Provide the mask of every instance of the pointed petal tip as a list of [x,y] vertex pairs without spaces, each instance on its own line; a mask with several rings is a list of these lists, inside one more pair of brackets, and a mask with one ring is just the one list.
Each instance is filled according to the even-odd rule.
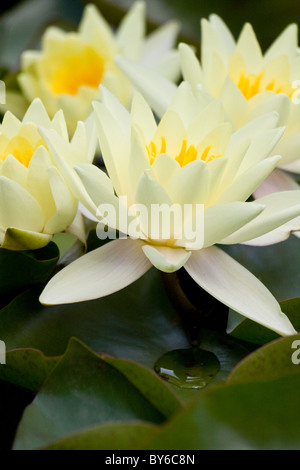
[[288,318],[282,311],[281,313],[281,323],[282,327],[278,330],[277,331],[275,330],[279,335],[284,336],[289,336],[294,335],[299,333],[297,332]]

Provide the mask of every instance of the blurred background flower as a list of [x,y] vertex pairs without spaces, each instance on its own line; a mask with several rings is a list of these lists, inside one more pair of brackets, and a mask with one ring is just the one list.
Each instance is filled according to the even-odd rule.
[[136,1],[124,16],[115,32],[94,4],[89,4],[85,7],[77,31],[69,32],[55,26],[47,27],[42,36],[40,50],[25,50],[21,56],[21,70],[17,77],[23,97],[8,92],[6,106],[9,109],[15,108],[21,114],[23,110],[22,101],[26,100],[29,104],[34,98],[39,97],[43,102],[50,116],[54,115],[59,109],[63,109],[70,134],[74,132],[78,120],[85,120],[92,111],[91,102],[99,97],[99,92],[98,88],[101,83],[111,90],[127,106],[130,102],[133,87],[130,82],[115,64],[114,59],[117,54],[145,64],[157,70],[171,80],[176,80],[179,76],[179,66],[178,53],[174,50],[180,25],[174,21],[170,21],[147,36],[146,31],[146,12],[145,3],[141,1]]
[[0,243],[4,248],[15,250],[38,249],[49,243],[53,235],[71,228],[78,210],[78,200],[73,196],[64,179],[59,172],[44,140],[39,132],[39,125],[51,129],[62,138],[61,142],[65,151],[66,158],[65,163],[71,165],[84,161],[92,161],[94,154],[93,138],[88,139],[84,123],[79,124],[71,142],[69,142],[65,120],[62,111],[57,112],[51,121],[43,105],[39,99],[35,99],[28,109],[22,121],[18,120],[9,110],[5,113],[0,131]]

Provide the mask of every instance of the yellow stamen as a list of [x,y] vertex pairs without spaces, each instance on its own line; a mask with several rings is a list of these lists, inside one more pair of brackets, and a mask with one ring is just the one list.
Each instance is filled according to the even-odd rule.
[[82,86],[88,86],[97,89],[102,79],[104,72],[104,61],[92,47],[85,45],[79,50],[76,49],[67,51],[62,50],[62,51],[49,58],[50,63],[48,65],[48,79],[51,90],[56,94],[63,94],[76,95],[81,85]]
[[13,155],[16,159],[26,167],[28,166],[34,153],[40,145],[45,145],[42,139],[34,144],[30,143],[25,137],[19,136],[15,136],[9,141],[4,150],[0,155],[0,160],[4,161],[9,155]]
[[294,91],[290,83],[280,83],[274,78],[267,83],[263,83],[264,72],[257,74],[252,74],[254,73],[246,74],[243,70],[237,80],[233,79],[244,96],[248,100],[260,92],[267,90],[272,91],[276,93],[283,93],[289,96],[291,99]]
[[151,141],[149,145],[147,146],[146,147],[148,154],[150,162],[150,165],[152,165],[157,157],[158,155],[166,153],[166,141],[164,137],[162,135],[161,137],[161,144],[160,151],[157,151],[157,148],[155,142]]
[[260,91],[260,87],[261,81],[263,77],[263,72],[258,75],[254,74],[250,74],[246,75],[243,71],[237,84],[238,88],[240,89],[247,100],[248,100],[254,96]]
[[[221,155],[217,155],[209,154],[212,146],[207,146],[199,158],[198,152],[195,146],[191,144],[188,148],[187,140],[183,138],[181,149],[179,155],[176,156],[175,159],[179,164],[182,167],[198,159],[200,159],[207,163],[213,160],[213,159],[221,157]],[[152,165],[157,157],[162,154],[166,153],[166,142],[165,138],[161,135],[161,144],[159,152],[156,145],[152,140],[146,148],[149,156],[150,165]]]

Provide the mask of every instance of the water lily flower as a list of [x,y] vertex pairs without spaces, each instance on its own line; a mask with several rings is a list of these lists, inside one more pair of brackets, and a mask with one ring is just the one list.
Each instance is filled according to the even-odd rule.
[[[71,166],[79,162],[92,161],[94,149],[88,142],[87,132],[83,123],[79,124],[71,142],[69,142],[65,120],[61,111],[55,114],[54,119],[50,119],[40,99],[35,99],[28,109],[22,121],[18,120],[11,112],[7,111],[4,116],[0,131],[0,243],[2,247],[14,250],[39,249],[49,243],[55,233],[61,232],[71,228],[77,212],[78,201],[69,189],[64,179],[57,168],[47,145],[38,130],[40,125],[60,135],[66,161]],[[74,226],[79,230],[80,222],[78,217]]]
[[[173,272],[183,267],[198,284],[212,295],[241,314],[283,335],[292,334],[294,329],[275,299],[265,286],[247,270],[215,244],[241,243],[270,231],[300,214],[300,191],[289,191],[273,194],[253,202],[246,202],[250,195],[276,166],[280,157],[269,157],[270,152],[282,134],[283,128],[277,128],[278,114],[273,112],[256,119],[235,133],[226,121],[220,102],[207,102],[205,94],[200,91],[195,95],[188,83],[181,83],[167,111],[158,125],[149,106],[140,94],[135,94],[130,114],[110,92],[102,87],[102,101],[94,104],[100,146],[109,176],[92,164],[79,164],[73,169],[66,165],[59,136],[47,129],[42,132],[58,166],[81,201],[100,221],[104,219],[111,227],[113,223],[126,236],[114,240],[76,260],[53,277],[43,291],[39,300],[46,305],[69,303],[93,299],[113,293],[132,283],[153,266],[164,272]],[[193,207],[187,217],[179,220],[186,224],[194,221],[196,232],[204,235],[192,241],[184,230],[181,237],[175,237],[176,228],[170,222],[170,235],[168,239],[157,230],[159,236],[152,236],[162,223],[156,218],[152,220],[152,208],[158,206],[162,208]],[[117,218],[113,221],[108,208],[116,209]]]
[[[213,97],[221,99],[228,119],[237,130],[256,117],[272,110],[277,111],[280,116],[279,125],[287,127],[284,134],[273,150],[272,155],[281,155],[277,170],[262,185],[255,197],[260,197],[277,191],[294,189],[295,179],[283,170],[300,174],[300,108],[299,103],[300,79],[300,57],[298,45],[298,31],[296,23],[289,25],[273,43],[267,51],[263,54],[252,26],[246,22],[236,42],[226,25],[219,16],[212,14],[208,20],[202,18],[201,57],[201,64],[190,46],[183,43],[179,45],[181,66],[184,80],[189,81],[195,91],[199,86]],[[176,89],[173,83],[161,78],[157,74],[149,76],[149,71],[141,67],[136,67],[127,59],[118,56],[117,63],[147,99],[159,116],[164,113]],[[289,236],[290,232],[300,229],[300,220],[298,219],[273,234],[273,242],[281,241]],[[262,244],[272,238],[257,239],[256,244]]]
[[[63,109],[70,133],[74,132],[77,121],[86,119],[92,110],[91,102],[99,97],[99,84],[101,83],[117,95],[123,104],[127,105],[130,101],[132,94],[132,86],[130,82],[115,64],[114,59],[117,53],[134,61],[145,63],[164,74],[170,79],[176,79],[180,74],[178,54],[174,47],[179,28],[176,22],[170,21],[146,37],[145,32],[146,27],[145,6],[144,2],[136,2],[126,14],[115,33],[95,6],[91,4],[86,6],[77,32],[66,32],[56,27],[49,27],[43,34],[41,51],[26,51],[22,54],[21,71],[18,78],[23,94],[30,103],[36,97],[41,98],[50,116],[54,115],[59,109]],[[10,96],[8,91],[7,96],[7,105],[14,105],[10,101]],[[15,103],[16,109],[19,103]]]

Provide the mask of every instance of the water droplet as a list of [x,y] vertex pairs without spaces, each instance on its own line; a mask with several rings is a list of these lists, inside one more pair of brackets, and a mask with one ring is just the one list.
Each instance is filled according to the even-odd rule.
[[189,348],[191,349],[179,349],[168,352],[158,359],[154,367],[155,371],[163,378],[169,382],[181,388],[198,389],[204,388],[212,379],[216,375],[220,368],[220,364],[216,356],[211,352],[200,349]]

